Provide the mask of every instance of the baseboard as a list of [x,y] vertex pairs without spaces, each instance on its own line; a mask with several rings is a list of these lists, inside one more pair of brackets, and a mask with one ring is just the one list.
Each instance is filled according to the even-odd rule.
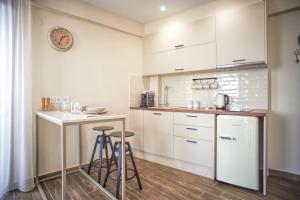
[[269,169],[269,173],[270,175],[279,177],[288,179],[296,181],[300,181],[300,175],[291,173],[278,170],[273,169]]
[[153,162],[168,166],[174,168],[191,173],[202,176],[212,179],[214,179],[214,171],[212,167],[202,166],[195,164],[169,158],[153,154],[140,151],[134,150],[134,153],[135,157]]
[[[48,173],[41,175],[38,176],[40,180],[46,179],[52,177],[56,176],[61,174],[61,170],[57,170],[59,171],[56,171]],[[74,171],[79,169],[78,165],[77,167],[71,167],[66,169],[67,173],[70,172]]]

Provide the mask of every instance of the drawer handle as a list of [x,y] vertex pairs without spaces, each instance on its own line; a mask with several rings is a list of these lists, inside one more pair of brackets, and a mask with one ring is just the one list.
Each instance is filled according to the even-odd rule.
[[184,71],[184,68],[176,68],[175,71]]
[[174,46],[176,49],[181,48],[185,47],[184,46],[184,44],[179,44],[181,45],[176,45]]
[[247,60],[245,59],[239,59],[231,61],[234,63],[239,62],[245,62]]
[[195,118],[199,116],[194,115],[186,115],[186,117],[194,117]]
[[199,129],[193,128],[185,128],[188,130],[192,130],[197,131]]
[[154,115],[163,115],[160,113],[151,113]]
[[186,140],[186,142],[191,143],[197,143],[197,141],[190,140]]
[[227,140],[237,140],[235,139],[237,138],[233,137],[219,136],[220,139]]

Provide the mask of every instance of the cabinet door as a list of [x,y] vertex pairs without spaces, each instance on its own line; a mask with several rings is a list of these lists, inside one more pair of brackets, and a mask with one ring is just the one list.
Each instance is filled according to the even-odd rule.
[[216,43],[208,43],[208,44],[186,47],[179,49],[149,54],[145,56],[144,71],[144,75],[148,75],[163,74],[178,72],[187,71],[193,71],[211,69],[216,69]]
[[145,111],[144,112],[144,151],[147,152],[159,155],[168,157],[172,157],[172,150],[173,146],[172,137],[172,113],[168,112]]
[[221,13],[217,15],[216,20],[216,31],[217,53],[217,64],[219,67],[224,66],[237,65],[241,65],[249,63],[264,62],[265,60],[265,18],[264,3],[260,2],[249,6],[226,12]]
[[132,131],[136,134],[132,137],[128,138],[125,139],[129,141],[133,149],[140,150],[142,151],[143,149],[144,138],[143,127],[143,110],[130,110],[129,113],[128,122],[129,127],[128,128],[129,131]]
[[210,43],[215,42],[215,31],[216,33],[215,26],[215,17],[209,17],[207,18],[206,18],[189,23],[182,28],[181,33],[182,34],[178,34],[178,37],[174,39],[175,44],[174,42],[173,48],[177,48],[182,46],[187,47],[202,44]]
[[150,34],[145,36],[145,45],[144,47],[147,52],[151,53],[155,53],[164,51],[171,50],[182,47],[182,46],[186,47],[195,45],[199,44],[203,44],[213,42],[215,42],[215,17],[209,17],[202,19],[198,20],[188,23],[173,23],[166,25],[160,32]]

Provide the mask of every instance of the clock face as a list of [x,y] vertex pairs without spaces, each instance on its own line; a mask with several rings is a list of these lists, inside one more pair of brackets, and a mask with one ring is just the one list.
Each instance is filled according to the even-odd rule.
[[48,40],[51,46],[56,49],[59,50],[67,50],[71,48],[73,44],[73,38],[71,34],[67,29],[60,27],[54,27],[50,29],[48,33]]

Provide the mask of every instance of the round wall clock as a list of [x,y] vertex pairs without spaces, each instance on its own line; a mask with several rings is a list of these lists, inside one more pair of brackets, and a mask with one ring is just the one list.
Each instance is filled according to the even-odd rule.
[[48,40],[50,44],[54,49],[64,51],[68,50],[72,47],[73,43],[73,37],[71,33],[66,29],[65,28],[56,26],[56,27],[51,28],[48,32]]

